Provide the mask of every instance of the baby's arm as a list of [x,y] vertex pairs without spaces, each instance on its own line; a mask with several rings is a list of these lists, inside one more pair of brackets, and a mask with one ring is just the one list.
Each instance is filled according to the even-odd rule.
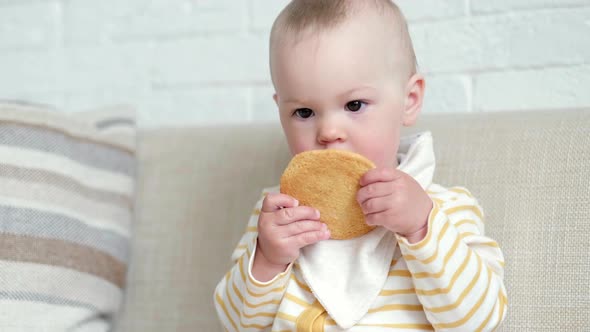
[[258,215],[262,206],[263,197],[256,205],[248,224],[246,232],[242,237],[232,255],[233,266],[216,287],[215,296],[215,306],[220,320],[227,331],[259,331],[269,328],[272,324],[280,302],[286,290],[286,285],[290,277],[290,269],[278,275],[273,279],[265,283],[261,283],[255,280],[251,273],[251,265],[256,247]]
[[484,236],[483,212],[477,202],[466,189],[456,187],[449,190],[436,186],[431,189],[435,192],[429,192],[435,204],[428,221],[428,233],[422,241],[411,245],[404,237],[399,237],[400,248],[412,275],[418,297],[429,320],[437,330],[455,331],[490,331],[496,328],[504,318],[507,306],[507,294],[503,283],[504,259],[497,242]]

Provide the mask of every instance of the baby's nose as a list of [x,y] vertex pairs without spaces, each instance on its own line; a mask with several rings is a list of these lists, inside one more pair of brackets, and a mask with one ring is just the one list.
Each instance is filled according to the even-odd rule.
[[342,142],[346,140],[346,135],[345,131],[341,128],[335,125],[331,124],[324,124],[319,128],[317,138],[318,142],[322,145],[327,145],[331,143],[338,142]]

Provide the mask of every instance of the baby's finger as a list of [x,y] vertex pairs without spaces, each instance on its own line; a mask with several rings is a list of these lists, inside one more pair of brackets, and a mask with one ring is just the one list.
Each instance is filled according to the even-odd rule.
[[393,190],[393,186],[391,182],[376,182],[360,188],[358,192],[356,197],[359,204],[363,203],[367,200],[371,198],[376,198],[391,195]]
[[285,207],[290,208],[298,206],[299,202],[294,198],[288,195],[283,194],[279,193],[268,193],[262,203],[261,211],[266,212],[273,212]]
[[302,233],[314,231],[320,231],[327,230],[327,225],[321,222],[312,220],[301,220],[289,224],[284,226],[284,237],[290,237],[298,235]]
[[298,206],[296,207],[288,208],[284,208],[274,212],[275,217],[274,222],[278,225],[286,225],[295,222],[303,220],[319,220],[320,214],[318,210],[314,208],[307,206]]
[[368,171],[361,177],[360,181],[360,185],[363,187],[369,184],[377,182],[384,182],[393,181],[403,176],[402,172],[396,169],[392,168],[376,168]]
[[361,204],[361,208],[363,212],[365,215],[382,212],[385,211],[390,208],[390,202],[388,202],[392,199],[388,196],[385,197],[371,198],[367,200]]
[[301,233],[297,235],[291,237],[286,240],[292,241],[292,244],[299,248],[302,248],[320,241],[330,239],[330,233],[327,229],[325,230],[313,231]]

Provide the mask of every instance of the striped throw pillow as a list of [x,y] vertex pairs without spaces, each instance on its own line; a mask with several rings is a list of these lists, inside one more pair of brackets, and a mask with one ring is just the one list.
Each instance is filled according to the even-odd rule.
[[0,101],[0,331],[108,331],[122,303],[129,257],[136,168],[135,148],[136,134],[133,113],[129,108],[117,107],[81,113],[61,113],[44,106]]

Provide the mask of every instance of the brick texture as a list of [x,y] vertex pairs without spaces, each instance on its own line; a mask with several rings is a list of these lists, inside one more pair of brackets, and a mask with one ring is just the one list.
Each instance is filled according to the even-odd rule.
[[[138,106],[140,125],[148,127],[176,125],[278,121],[278,115],[272,98],[273,90],[268,71],[268,36],[273,20],[289,0],[122,0],[75,0],[4,0],[0,5],[0,99],[19,99],[52,104],[67,111],[74,111],[112,103],[126,103]],[[581,108],[590,106],[588,90],[590,83],[590,2],[585,0],[396,0],[408,19],[421,71],[426,75],[427,89],[423,112],[458,112]]]

